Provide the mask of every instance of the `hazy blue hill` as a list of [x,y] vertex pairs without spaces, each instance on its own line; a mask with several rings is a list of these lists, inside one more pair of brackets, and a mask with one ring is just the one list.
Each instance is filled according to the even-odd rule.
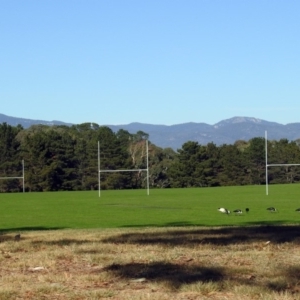
[[12,126],[22,125],[24,128],[28,128],[33,125],[41,124],[50,126],[57,125],[65,125],[69,126],[73,124],[53,120],[53,121],[36,120],[21,118],[13,117],[2,114],[0,114],[0,123],[4,123],[4,122]]
[[[190,122],[181,124],[169,125],[157,125],[134,122],[129,124],[119,125],[113,125],[99,124],[110,128],[115,132],[121,129],[126,130],[131,133],[135,133],[138,131],[142,131],[148,134],[151,142],[156,145],[163,148],[172,148],[176,150],[181,148],[184,143],[188,141],[195,141],[203,145],[212,142],[217,145],[226,144],[232,144],[238,140],[243,140],[247,141],[253,137],[265,137],[265,130],[268,134],[268,139],[278,140],[284,138],[292,141],[300,138],[300,123],[281,124],[251,117],[234,117],[232,118],[223,120],[213,125],[202,123]],[[14,126],[21,125],[25,128],[38,124],[42,124],[50,126],[55,125],[65,125],[69,126],[73,124],[57,121],[51,121],[35,120],[12,117],[0,114],[0,123],[6,122],[8,124]]]

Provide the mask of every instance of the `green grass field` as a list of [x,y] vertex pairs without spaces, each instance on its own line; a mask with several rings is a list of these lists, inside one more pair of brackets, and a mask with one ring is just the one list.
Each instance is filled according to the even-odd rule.
[[[295,212],[296,208],[300,207],[300,184],[269,186],[269,196],[266,195],[265,186],[224,187],[214,188],[166,189],[153,189],[148,196],[145,190],[105,191],[101,191],[101,198],[98,197],[98,191],[80,192],[54,192],[32,193],[10,193],[0,194],[0,231],[33,230],[75,228],[100,228],[170,226],[221,226],[236,225],[243,226],[261,224],[300,224],[300,213]],[[231,210],[250,208],[250,213],[238,216],[233,214],[225,215],[217,211],[217,207],[225,207]],[[271,205],[277,208],[278,212],[272,214],[265,209]]]

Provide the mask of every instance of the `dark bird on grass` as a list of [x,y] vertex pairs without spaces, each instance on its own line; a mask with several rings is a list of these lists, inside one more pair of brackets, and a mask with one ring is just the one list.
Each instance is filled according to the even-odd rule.
[[276,208],[272,207],[267,208],[267,210],[271,212],[276,212],[277,211]]
[[239,215],[243,213],[241,209],[237,209],[233,211],[235,214]]
[[230,214],[230,210],[229,210],[225,208],[218,208],[218,211],[225,214]]
[[248,213],[249,212],[249,208],[247,208],[244,210]]
[[21,239],[21,235],[20,234],[16,234],[18,235],[15,235],[14,239],[15,241],[19,241]]
[[300,212],[300,208],[298,208],[294,211]]

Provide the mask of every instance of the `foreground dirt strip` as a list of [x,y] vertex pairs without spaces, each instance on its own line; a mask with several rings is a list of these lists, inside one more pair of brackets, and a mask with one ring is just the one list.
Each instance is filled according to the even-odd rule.
[[176,299],[300,299],[300,248],[299,226],[261,227],[233,228],[177,228],[159,229],[149,228],[143,229],[69,230],[22,232],[19,237],[17,232],[1,232],[0,237],[0,299],[134,299]]

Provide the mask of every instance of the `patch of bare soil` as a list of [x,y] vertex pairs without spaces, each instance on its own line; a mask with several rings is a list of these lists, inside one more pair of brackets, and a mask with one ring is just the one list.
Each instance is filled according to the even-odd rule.
[[215,299],[300,299],[300,226],[257,226],[252,227],[198,228],[200,227],[128,229],[33,231],[21,232],[20,236],[12,232],[0,232],[0,299],[113,299],[127,300],[144,299],[159,300],[170,299],[174,300]]

